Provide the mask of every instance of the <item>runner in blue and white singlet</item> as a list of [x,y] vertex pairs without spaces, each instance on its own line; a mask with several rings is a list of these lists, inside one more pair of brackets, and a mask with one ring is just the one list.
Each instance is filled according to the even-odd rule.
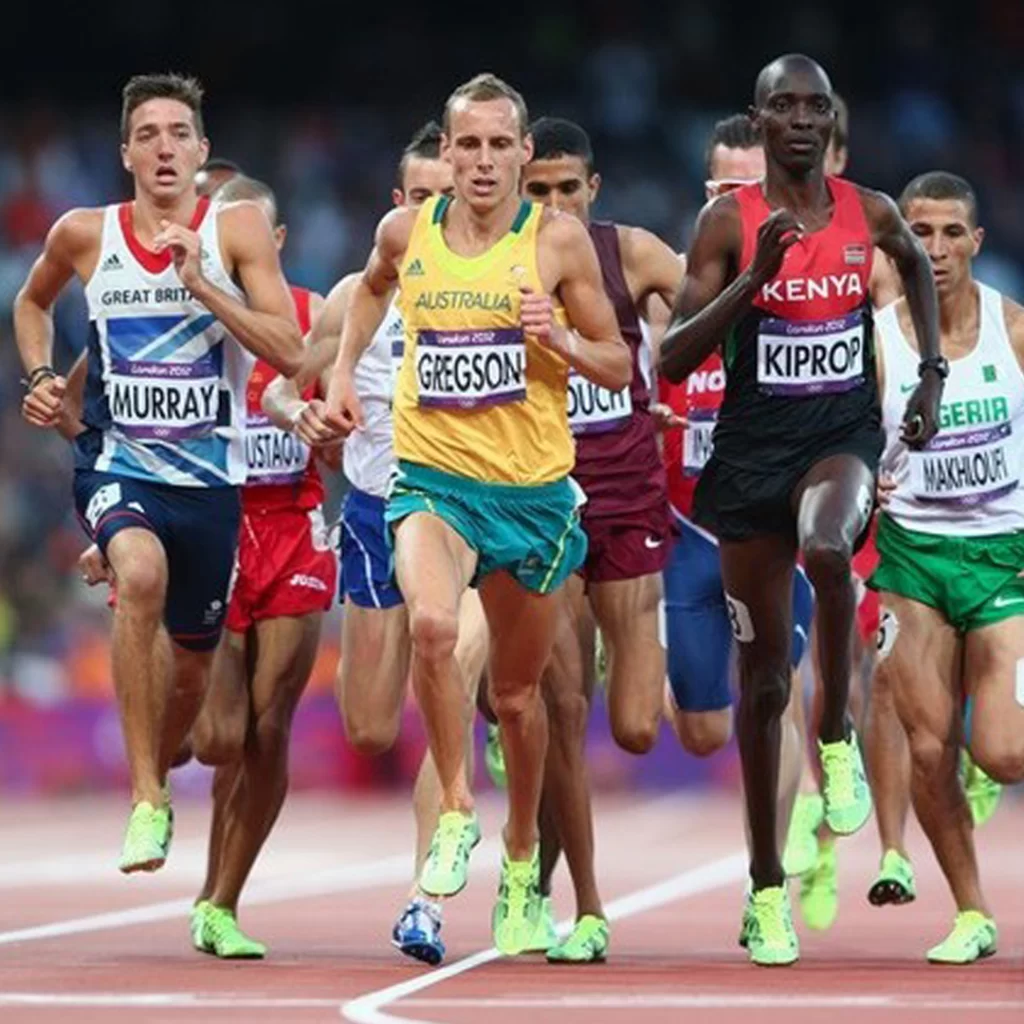
[[245,481],[245,384],[255,354],[285,373],[294,373],[301,356],[301,338],[269,225],[259,208],[247,202],[218,208],[198,196],[194,177],[210,151],[203,134],[200,83],[177,75],[139,75],[123,91],[121,159],[134,178],[134,201],[104,208],[72,210],[55,224],[15,303],[16,340],[28,377],[24,413],[35,425],[65,429],[71,403],[66,380],[51,367],[54,301],[73,275],[85,285],[91,323],[82,424],[75,424],[75,507],[87,531],[98,546],[118,585],[112,660],[131,777],[133,807],[119,864],[123,873],[157,870],[167,858],[173,820],[165,786],[167,773],[199,710],[225,613],[239,521],[238,486]]
[[[105,208],[99,265],[85,287],[90,320],[88,367],[83,420],[88,430],[77,446],[76,466],[160,484],[181,487],[241,486],[247,477],[244,447],[245,389],[254,358],[231,337],[221,323],[183,287],[169,252],[157,255],[144,248],[134,233],[131,202]],[[217,209],[205,197],[199,201],[190,226],[197,232],[204,252],[204,273],[210,282],[240,302],[245,296],[224,269],[217,228]]]

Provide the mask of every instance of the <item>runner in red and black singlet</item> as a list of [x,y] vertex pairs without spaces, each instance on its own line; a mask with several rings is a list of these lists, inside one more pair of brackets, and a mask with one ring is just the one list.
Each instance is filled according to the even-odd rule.
[[549,959],[574,962],[602,959],[607,946],[607,932],[593,871],[593,844],[584,758],[585,715],[579,714],[579,698],[592,690],[595,621],[600,626],[608,657],[608,704],[613,734],[620,746],[639,754],[650,749],[656,738],[662,705],[665,659],[659,628],[662,571],[670,551],[670,521],[665,478],[650,410],[650,350],[641,325],[648,298],[656,295],[670,305],[683,275],[681,263],[669,247],[643,229],[590,221],[590,208],[600,184],[586,132],[575,123],[543,117],[531,126],[535,157],[523,170],[523,195],[577,217],[587,224],[600,262],[605,289],[614,306],[621,335],[632,351],[633,373],[630,386],[614,393],[571,373],[568,413],[576,441],[576,464],[572,474],[587,496],[581,521],[588,538],[588,555],[580,575],[566,583],[567,619],[546,674],[551,740],[545,794],[560,829],[542,820],[541,891],[549,894],[551,874],[563,843],[573,876],[579,921],[572,936],[549,951]]
[[752,896],[746,912],[749,955],[757,963],[791,963],[799,956],[775,833],[780,720],[789,689],[790,591],[798,551],[815,588],[825,695],[819,733],[827,823],[838,834],[854,832],[870,816],[871,804],[860,751],[847,714],[854,598],[850,572],[851,555],[872,511],[875,473],[882,443],[867,282],[875,244],[892,257],[900,272],[922,344],[921,384],[908,402],[907,442],[922,446],[935,434],[945,366],[939,358],[936,299],[926,256],[890,199],[824,174],[823,162],[835,119],[830,81],[822,69],[808,57],[790,54],[765,67],[757,81],[753,114],[767,152],[765,181],[714,200],[701,214],[683,282],[661,350],[661,369],[675,383],[697,369],[725,337],[726,392],[714,438],[714,452],[696,491],[696,518],[719,537],[727,600],[739,649],[741,693],[737,724],[752,842]]
[[[261,409],[262,394],[277,375],[268,364],[257,361],[247,386],[247,482],[242,492],[242,516],[234,582],[226,618],[226,630],[217,652],[209,692],[192,734],[193,750],[202,762],[217,765],[213,783],[213,813],[207,878],[192,913],[192,936],[195,947],[223,958],[262,957],[266,948],[239,930],[235,914],[242,888],[280,810],[287,788],[287,760],[292,717],[314,664],[323,612],[332,606],[338,569],[322,517],[323,482],[306,445],[271,423]],[[272,191],[260,182],[236,175],[215,194],[216,202],[254,201],[265,211],[280,248],[285,236]],[[323,301],[318,294],[292,287],[299,327],[305,337]]]

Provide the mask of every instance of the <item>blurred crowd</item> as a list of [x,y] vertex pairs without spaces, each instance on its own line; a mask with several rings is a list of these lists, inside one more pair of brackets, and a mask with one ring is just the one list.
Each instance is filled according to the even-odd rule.
[[[345,100],[292,79],[283,98],[243,102],[244,74],[205,73],[202,60],[177,66],[200,73],[210,89],[206,124],[214,155],[230,159],[275,186],[289,233],[283,260],[290,280],[322,291],[365,259],[375,222],[388,206],[398,153],[414,130],[438,110],[451,86],[484,66],[506,76],[524,91],[533,115],[558,114],[580,120],[592,133],[603,182],[598,215],[650,228],[682,250],[703,197],[704,141],[714,121],[747,106],[757,70],[765,59],[787,49],[807,51],[821,60],[851,107],[850,177],[896,195],[913,174],[940,167],[965,175],[977,187],[987,238],[977,275],[1012,296],[1024,301],[1024,25],[1018,0],[982,0],[966,12],[941,13],[935,7],[859,4],[841,15],[820,6],[788,7],[773,20],[742,5],[683,3],[673,13],[645,19],[615,3],[553,4],[498,39],[512,56],[504,61],[470,36],[431,31],[430,20],[404,24],[373,58],[354,35],[351,62],[343,62],[345,39],[332,39],[345,87],[357,71],[369,77],[386,56],[389,70],[378,91],[368,86]],[[18,413],[21,371],[11,336],[10,304],[53,219],[72,206],[101,204],[127,196],[128,180],[120,167],[116,86],[100,105],[91,92],[33,99],[0,111],[0,675],[0,693],[42,702],[104,684],[104,659],[85,657],[105,629],[104,594],[86,592],[73,568],[85,540],[69,504],[70,457],[63,441],[22,425]],[[57,365],[66,366],[84,343],[86,323],[81,292],[71,289],[57,307]],[[259,25],[245,37],[275,46],[273,26]],[[766,19],[755,33],[739,23],[749,17]],[[165,61],[125,71],[163,69]],[[167,3],[152,4],[157,22]]]

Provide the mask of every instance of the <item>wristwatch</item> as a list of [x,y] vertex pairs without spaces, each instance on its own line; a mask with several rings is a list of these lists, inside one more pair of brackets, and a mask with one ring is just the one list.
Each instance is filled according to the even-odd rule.
[[923,359],[919,362],[918,371],[919,377],[923,377],[925,371],[930,369],[935,371],[943,381],[949,376],[949,363],[945,356],[940,355]]

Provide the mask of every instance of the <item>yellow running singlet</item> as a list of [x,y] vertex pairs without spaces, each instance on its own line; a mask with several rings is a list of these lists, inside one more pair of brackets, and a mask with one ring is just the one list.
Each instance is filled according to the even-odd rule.
[[394,396],[394,447],[397,458],[484,482],[536,485],[558,480],[569,474],[575,462],[575,450],[567,419],[567,363],[523,332],[520,323],[520,286],[542,292],[536,257],[537,234],[543,207],[524,201],[509,232],[484,253],[468,259],[450,251],[441,231],[450,199],[442,196],[425,203],[418,214],[400,272],[399,305],[405,325],[405,348]]

